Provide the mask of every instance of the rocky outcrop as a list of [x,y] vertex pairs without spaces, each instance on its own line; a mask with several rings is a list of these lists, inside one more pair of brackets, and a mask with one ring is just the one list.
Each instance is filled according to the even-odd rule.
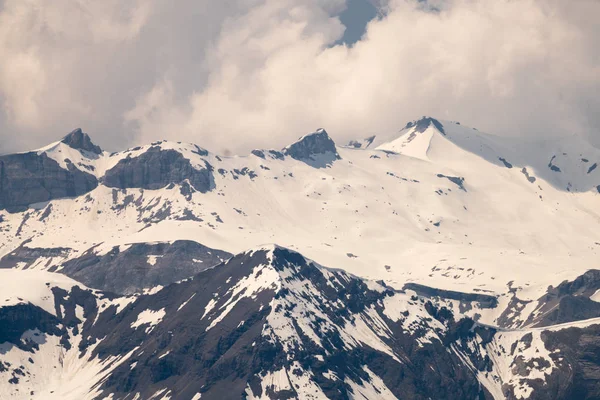
[[442,174],[437,174],[438,179],[439,178],[443,178],[447,179],[451,182],[458,186],[459,189],[465,192],[467,192],[466,188],[464,186],[465,179],[462,177],[447,176]]
[[543,383],[539,382],[531,399],[572,399],[591,400],[600,398],[600,325],[593,325],[585,328],[572,328],[555,331],[543,331],[542,337],[548,350],[552,352],[552,357],[558,366]]
[[526,324],[538,326],[548,326],[556,324],[571,322],[600,317],[600,302],[589,299],[600,289],[600,270],[590,270],[572,281],[566,281],[555,287],[549,287],[547,293],[538,300],[538,305],[528,320]]
[[441,133],[445,135],[445,131],[443,125],[437,120],[433,118],[429,117],[423,117],[419,120],[410,122],[404,127],[407,129],[413,128],[417,132],[422,133],[428,128],[432,125]]
[[160,189],[173,183],[178,185],[187,179],[196,190],[203,193],[210,191],[214,188],[213,167],[204,160],[205,166],[198,169],[193,166],[190,161],[179,152],[171,149],[165,150],[155,145],[137,157],[129,156],[121,160],[112,168],[105,172],[102,183],[109,187],[124,189],[129,188]]
[[364,149],[369,148],[375,139],[377,137],[374,135],[369,137],[368,137],[361,140],[352,140],[348,142],[347,146],[350,147],[358,149]]
[[329,136],[324,129],[319,129],[315,132],[304,136],[294,143],[282,150],[283,154],[291,157],[297,160],[302,161],[314,167],[321,168],[329,166],[336,160],[340,159],[335,143]]
[[214,266],[229,258],[232,254],[219,250],[213,249],[192,241],[181,240],[170,243],[139,243],[133,244],[121,250],[120,246],[115,246],[106,254],[97,254],[96,248],[92,248],[79,257],[65,262],[60,268],[56,267],[49,271],[56,270],[92,288],[125,295],[142,292],[143,289],[167,285],[192,276],[206,269]]
[[62,168],[57,161],[50,158],[44,153],[39,154],[34,152],[0,156],[0,209],[6,209],[10,211],[22,211],[32,204],[48,201],[59,198],[74,197],[87,193],[97,187],[98,183],[96,177],[77,168],[71,163],[67,163],[67,169]]
[[479,304],[481,308],[494,308],[498,306],[498,299],[494,296],[476,293],[467,293],[434,288],[415,283],[406,283],[403,288],[405,290],[411,290],[415,292],[420,296],[431,298],[435,297],[450,300],[456,300],[464,304],[475,302]]
[[30,241],[26,241],[17,248],[0,259],[0,268],[10,268],[29,269],[32,265],[37,265],[42,268],[47,267],[55,258],[67,258],[72,249],[66,248],[40,248],[28,247],[27,245]]
[[81,150],[98,155],[102,154],[102,149],[91,141],[91,138],[79,128],[77,128],[63,138],[61,142],[69,146],[74,149]]
[[[48,313],[42,309],[32,304],[17,304],[0,308],[0,345],[13,345],[23,350],[30,351],[35,344],[22,340],[23,335],[28,331],[36,330],[41,333],[46,333],[60,336],[66,332],[59,328],[59,320],[54,316]],[[0,347],[0,355],[3,351]]]

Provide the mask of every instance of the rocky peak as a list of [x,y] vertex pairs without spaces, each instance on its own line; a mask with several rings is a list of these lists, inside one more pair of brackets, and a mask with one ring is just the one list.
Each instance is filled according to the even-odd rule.
[[437,120],[433,118],[424,116],[422,118],[416,121],[409,122],[404,128],[407,129],[414,128],[417,132],[422,133],[433,124],[434,127],[440,132],[445,135],[445,131],[443,125]]
[[94,144],[88,134],[84,133],[81,128],[77,128],[63,138],[61,142],[73,148],[78,150],[82,150],[97,154],[102,154],[102,149],[98,146]]
[[283,149],[283,153],[297,160],[303,161],[315,167],[324,167],[329,165],[335,160],[340,158],[334,141],[332,140],[324,129],[320,129],[302,137],[299,140]]

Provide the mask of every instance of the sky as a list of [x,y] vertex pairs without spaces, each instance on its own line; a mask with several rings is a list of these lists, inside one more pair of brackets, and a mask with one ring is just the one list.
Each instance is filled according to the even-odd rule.
[[246,153],[254,148],[279,148],[318,128],[325,128],[338,144],[372,135],[391,135],[410,121],[425,115],[451,120],[495,134],[538,138],[577,134],[588,138],[593,145],[600,146],[600,9],[600,0],[301,0],[102,0],[0,0],[0,153],[44,147],[79,126],[104,148],[113,151],[161,139],[192,142],[216,152]]

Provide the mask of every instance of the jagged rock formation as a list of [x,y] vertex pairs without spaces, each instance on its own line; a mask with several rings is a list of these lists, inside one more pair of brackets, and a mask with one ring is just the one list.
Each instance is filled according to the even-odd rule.
[[11,268],[16,268],[25,270],[31,268],[36,268],[38,267],[42,269],[49,267],[53,259],[60,258],[66,258],[70,254],[71,249],[65,247],[53,248],[42,248],[28,247],[27,245],[31,240],[25,240],[18,248],[1,258],[0,259],[0,268],[6,269]]
[[186,180],[198,191],[203,193],[211,190],[214,186],[213,167],[206,162],[203,168],[195,168],[181,153],[174,150],[164,150],[157,146],[153,146],[143,153],[135,157],[127,157],[122,159],[112,168],[106,171],[101,183],[107,186],[121,189],[130,188],[159,189],[173,183],[181,183]]
[[537,301],[537,306],[527,322],[529,324],[542,327],[600,317],[600,303],[592,299],[600,289],[600,270],[590,270],[585,273],[573,281],[565,281],[556,287],[549,287],[547,293]]
[[85,151],[99,155],[102,154],[102,149],[91,141],[91,138],[79,128],[77,128],[63,138],[62,143],[66,144],[72,148],[77,150],[81,150]]
[[446,134],[443,125],[437,120],[433,118],[429,117],[422,117],[421,119],[407,123],[404,129],[409,129],[414,127],[416,132],[422,133],[428,128],[432,125],[439,131],[443,134]]
[[364,149],[369,148],[374,141],[376,137],[375,135],[368,137],[361,140],[353,140],[349,141],[347,146],[350,147],[360,149]]
[[331,165],[336,160],[340,158],[335,144],[324,129],[318,129],[316,132],[303,136],[296,142],[290,145],[283,150],[283,154],[316,167],[321,168]]

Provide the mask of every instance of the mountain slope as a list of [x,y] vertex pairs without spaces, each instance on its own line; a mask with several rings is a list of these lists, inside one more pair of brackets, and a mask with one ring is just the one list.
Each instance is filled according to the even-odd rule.
[[[548,398],[598,398],[597,330],[600,314],[598,269],[600,202],[599,150],[581,141],[529,141],[491,136],[459,124],[426,117],[413,122],[391,138],[372,137],[349,147],[337,147],[325,130],[317,130],[280,150],[256,149],[247,156],[222,157],[196,145],[163,141],[111,154],[102,151],[80,129],[42,150],[0,157],[0,199],[0,221],[0,273],[15,283],[1,308],[0,365],[1,392],[20,399],[32,391],[40,398],[190,398],[324,398]],[[285,247],[262,245],[279,242]]]
[[[595,265],[600,245],[597,230],[599,196],[592,184],[600,183],[596,170],[569,173],[570,193],[560,179],[542,178],[567,176],[565,172],[554,172],[545,164],[526,163],[518,158],[519,146],[508,146],[501,140],[459,125],[436,121],[444,128],[442,134],[431,121],[415,122],[402,136],[430,134],[430,146],[421,159],[396,153],[390,151],[337,148],[334,154],[328,140],[310,142],[312,138],[325,136],[324,131],[302,138],[296,148],[309,149],[304,161],[288,155],[287,151],[257,150],[247,157],[221,157],[193,145],[162,142],[110,155],[105,153],[93,162],[100,185],[85,195],[70,199],[61,199],[18,213],[0,212],[0,257],[22,246],[58,252],[68,247],[70,255],[49,263],[47,269],[80,255],[96,245],[117,246],[133,243],[191,240],[232,253],[275,240],[334,267],[342,267],[355,274],[383,280],[399,289],[408,281],[461,292],[484,292],[511,297],[510,281],[523,300],[537,300],[549,285],[556,286],[566,279],[574,279]],[[595,149],[588,147],[566,153],[575,164],[584,157],[590,165],[600,161]],[[305,161],[316,162],[319,154],[334,155],[321,169]],[[568,167],[562,152],[552,162],[567,171]],[[169,168],[145,167],[150,159]],[[423,133],[416,131],[428,123]]]
[[595,350],[596,342],[583,339],[598,332],[597,320],[546,328],[503,331],[479,325],[471,319],[436,306],[411,291],[399,292],[375,282],[359,279],[340,270],[326,269],[296,253],[277,246],[265,246],[235,256],[225,263],[152,294],[135,297],[115,297],[90,290],[64,278],[56,285],[51,272],[0,270],[3,279],[21,276],[23,284],[47,280],[46,295],[54,304],[54,309],[42,308],[47,303],[26,299],[0,307],[0,320],[12,319],[11,332],[1,331],[0,387],[7,398],[22,398],[25,392],[35,399],[150,398],[201,399],[361,398],[519,398],[542,399],[552,393],[561,398],[594,398],[598,390],[588,376],[599,369],[591,368],[583,355]]

